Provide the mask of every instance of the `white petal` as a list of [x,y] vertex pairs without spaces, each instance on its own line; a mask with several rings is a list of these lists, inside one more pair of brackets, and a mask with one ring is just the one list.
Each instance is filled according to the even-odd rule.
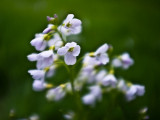
[[117,82],[117,81],[114,75],[110,74],[106,76],[102,81],[102,85],[106,86],[110,86],[109,85],[113,87],[115,87]]
[[82,22],[78,19],[76,19],[74,18],[71,22],[70,24],[73,25],[70,27],[75,27],[80,26]]
[[29,61],[36,61],[38,57],[38,54],[34,53],[31,54],[27,56],[27,57]]
[[65,19],[63,23],[66,24],[72,20],[74,16],[73,14],[68,14],[67,18]]
[[80,46],[78,45],[77,44],[74,48],[73,52],[72,53],[73,56],[78,56],[80,53]]
[[68,65],[74,65],[76,62],[76,57],[72,55],[73,54],[69,52],[65,55],[64,60],[65,58],[65,63]]
[[43,91],[41,90],[45,89],[45,85],[43,81],[39,80],[34,80],[33,85],[32,83],[33,89],[33,90],[38,91]]
[[45,57],[46,58],[52,55],[53,55],[53,51],[51,50],[46,50],[48,51],[44,51],[39,54],[39,57]]
[[45,49],[47,44],[46,41],[42,41],[44,40],[40,37],[34,39],[30,42],[32,46],[35,46],[36,50],[37,50],[41,51]]
[[109,62],[109,58],[107,54],[105,53],[104,53],[100,55],[99,58],[100,62],[103,64],[107,64]]
[[70,48],[78,46],[77,45],[77,43],[73,42],[69,43],[68,43],[64,46],[66,46]]
[[95,103],[95,96],[92,94],[87,94],[89,95],[85,95],[82,99],[83,103],[89,105],[94,105]]
[[57,52],[57,54],[61,55],[65,55],[67,52],[69,48],[65,46],[60,48],[59,48]]
[[105,53],[108,49],[109,48],[107,44],[105,44],[101,46],[96,50],[95,55],[96,53],[96,55],[101,53]]
[[43,79],[45,74],[46,73],[42,70],[29,70],[28,72],[32,75],[33,79],[38,79],[36,80],[40,79]]

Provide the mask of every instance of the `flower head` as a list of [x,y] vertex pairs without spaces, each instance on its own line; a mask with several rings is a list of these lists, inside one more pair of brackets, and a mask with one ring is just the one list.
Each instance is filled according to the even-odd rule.
[[81,32],[81,26],[82,22],[78,19],[74,18],[74,15],[73,14],[69,14],[65,20],[64,19],[63,23],[59,28],[59,29],[62,33],[66,35],[77,34]]
[[64,59],[66,64],[69,65],[74,65],[76,62],[76,58],[80,53],[80,46],[76,44],[78,43],[73,42],[69,43],[68,43],[63,47],[58,49],[57,53],[60,55],[64,55]]
[[37,49],[35,50],[42,51],[46,48],[47,44],[47,41],[45,41],[45,36],[47,35],[43,34],[36,34],[34,39],[30,42],[32,46],[33,46]]
[[108,63],[109,62],[109,58],[106,52],[107,52],[108,48],[109,48],[107,44],[105,44],[101,46],[95,51],[97,52],[90,53],[89,56],[92,57],[101,64],[105,64],[104,65]]
[[133,60],[128,53],[124,53],[117,58],[113,59],[112,64],[114,67],[122,67],[123,69],[127,69],[135,62]]

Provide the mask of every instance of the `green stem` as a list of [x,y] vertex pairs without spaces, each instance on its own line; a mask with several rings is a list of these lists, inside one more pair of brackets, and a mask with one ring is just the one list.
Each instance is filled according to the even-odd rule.
[[63,42],[66,43],[66,41],[63,37],[63,36],[59,30],[58,29],[56,30]]

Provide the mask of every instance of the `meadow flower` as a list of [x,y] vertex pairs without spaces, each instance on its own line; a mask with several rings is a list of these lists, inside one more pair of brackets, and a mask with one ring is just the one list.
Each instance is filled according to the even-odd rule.
[[105,44],[101,46],[95,51],[97,52],[93,52],[89,54],[89,55],[102,64],[104,64],[104,65],[108,63],[109,62],[109,58],[106,52],[107,52],[108,48],[109,48],[107,44]]
[[124,53],[117,58],[113,59],[112,64],[114,67],[122,67],[123,69],[127,69],[135,62],[133,60],[128,53]]
[[33,46],[37,49],[35,50],[42,51],[46,48],[47,44],[47,40],[46,42],[45,37],[48,35],[44,34],[36,34],[34,39],[30,42],[32,46]]
[[69,14],[65,20],[64,20],[62,25],[61,26],[60,25],[58,29],[64,34],[66,35],[77,34],[81,32],[81,26],[82,22],[78,19],[74,18],[74,15],[73,14]]
[[39,80],[44,79],[45,73],[45,71],[43,70],[29,70],[28,72],[32,75],[33,79]]
[[32,83],[33,90],[37,91],[41,91],[45,89],[45,85],[46,85],[43,80],[34,80],[33,85]]
[[45,69],[43,68],[48,67],[52,65],[54,61],[54,54],[52,50],[47,50],[45,51],[44,51],[38,54],[37,64],[37,68],[40,69]]
[[104,86],[109,86],[116,87],[117,80],[115,76],[113,74],[109,74],[107,75],[102,79],[101,84]]
[[89,94],[86,95],[82,97],[82,100],[84,104],[90,105],[94,105],[96,101],[97,100],[101,100],[102,96],[102,92],[100,86],[96,85],[94,86],[92,86],[89,88],[90,90]]
[[126,97],[128,101],[135,99],[136,96],[143,96],[145,92],[145,87],[140,85],[131,85],[127,91],[126,92]]
[[50,24],[47,26],[48,27],[44,29],[43,33],[46,34],[56,29],[56,26],[52,24]]
[[59,35],[60,34],[55,33],[53,37],[53,38],[48,41],[48,46],[53,46],[55,50],[56,50],[62,46],[63,44],[63,43]]
[[74,65],[76,62],[76,58],[80,53],[80,46],[76,44],[78,43],[73,42],[69,43],[68,43],[63,47],[59,48],[57,52],[59,55],[64,55],[64,59],[66,64],[69,65]]
[[57,101],[62,99],[66,94],[65,90],[64,90],[63,86],[58,86],[58,87],[51,89],[47,92],[46,97],[48,100],[53,101]]

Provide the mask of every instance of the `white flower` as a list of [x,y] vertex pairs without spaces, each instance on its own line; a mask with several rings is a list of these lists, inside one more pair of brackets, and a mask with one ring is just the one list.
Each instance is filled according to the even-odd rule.
[[102,82],[102,85],[106,86],[110,86],[115,87],[117,82],[117,81],[116,77],[112,74],[109,74],[107,75],[103,78],[101,82]]
[[126,97],[128,101],[135,99],[136,96],[143,96],[145,92],[145,87],[140,85],[131,85],[130,87],[126,92]]
[[95,60],[99,62],[99,64],[104,64],[104,65],[108,63],[109,62],[109,58],[106,52],[107,52],[108,48],[109,48],[107,44],[105,44],[101,46],[96,50],[97,51],[89,54],[89,55],[95,59]]
[[73,120],[75,113],[72,111],[70,111],[64,115],[64,118],[68,120]]
[[63,88],[64,87],[59,86],[58,87],[51,89],[47,92],[46,98],[51,101],[54,101],[52,100],[56,101],[60,100],[64,97],[66,93]]
[[44,79],[45,73],[45,71],[43,70],[29,70],[28,72],[32,75],[33,79],[39,80]]
[[90,93],[82,97],[82,100],[84,104],[90,105],[94,105],[96,101],[97,100],[101,100],[102,96],[102,92],[100,86],[96,85],[94,86],[92,86],[88,89],[90,89]]
[[60,55],[64,55],[64,59],[66,64],[69,65],[74,65],[76,62],[76,56],[78,56],[80,52],[80,46],[76,44],[78,43],[73,42],[69,43],[68,43],[63,47],[58,49],[57,53]]
[[55,34],[54,35],[52,39],[48,41],[48,46],[54,46],[55,47],[55,51],[56,50],[62,46],[63,44],[63,43],[59,35],[57,33]]
[[46,50],[48,51],[44,51],[38,54],[37,64],[37,68],[40,69],[45,69],[43,68],[48,67],[52,65],[54,61],[54,54],[52,50]]
[[124,92],[126,92],[128,88],[128,87],[123,79],[120,79],[118,82],[117,87],[118,89]]
[[42,32],[45,34],[49,33],[51,31],[56,29],[56,26],[52,24],[49,24],[45,30]]
[[42,51],[46,48],[47,44],[48,43],[44,40],[45,34],[36,34],[35,37],[35,39],[34,39],[30,42],[32,46],[33,46],[37,49],[35,50]]
[[41,91],[45,89],[45,85],[47,85],[42,81],[44,80],[34,80],[33,85],[32,83],[33,90],[37,91]]
[[38,57],[38,54],[37,53],[33,53],[27,56],[27,57],[29,61],[37,61]]
[[51,65],[49,68],[49,69],[46,74],[47,77],[52,77],[54,75],[55,71],[55,65]]
[[103,70],[99,71],[95,77],[95,79],[97,83],[101,83],[102,79],[104,79],[104,77],[105,77],[107,73],[106,70]]
[[63,34],[68,35],[75,34],[79,34],[81,31],[81,26],[82,22],[78,19],[74,18],[74,15],[73,14],[69,14],[65,20],[64,20],[62,25],[58,27],[60,28],[58,28]]
[[88,94],[82,97],[82,99],[83,103],[87,105],[94,105],[96,100],[94,95],[92,94]]
[[128,53],[123,53],[122,55],[117,58],[113,59],[112,64],[114,67],[122,67],[123,69],[127,69],[135,62],[133,60]]

